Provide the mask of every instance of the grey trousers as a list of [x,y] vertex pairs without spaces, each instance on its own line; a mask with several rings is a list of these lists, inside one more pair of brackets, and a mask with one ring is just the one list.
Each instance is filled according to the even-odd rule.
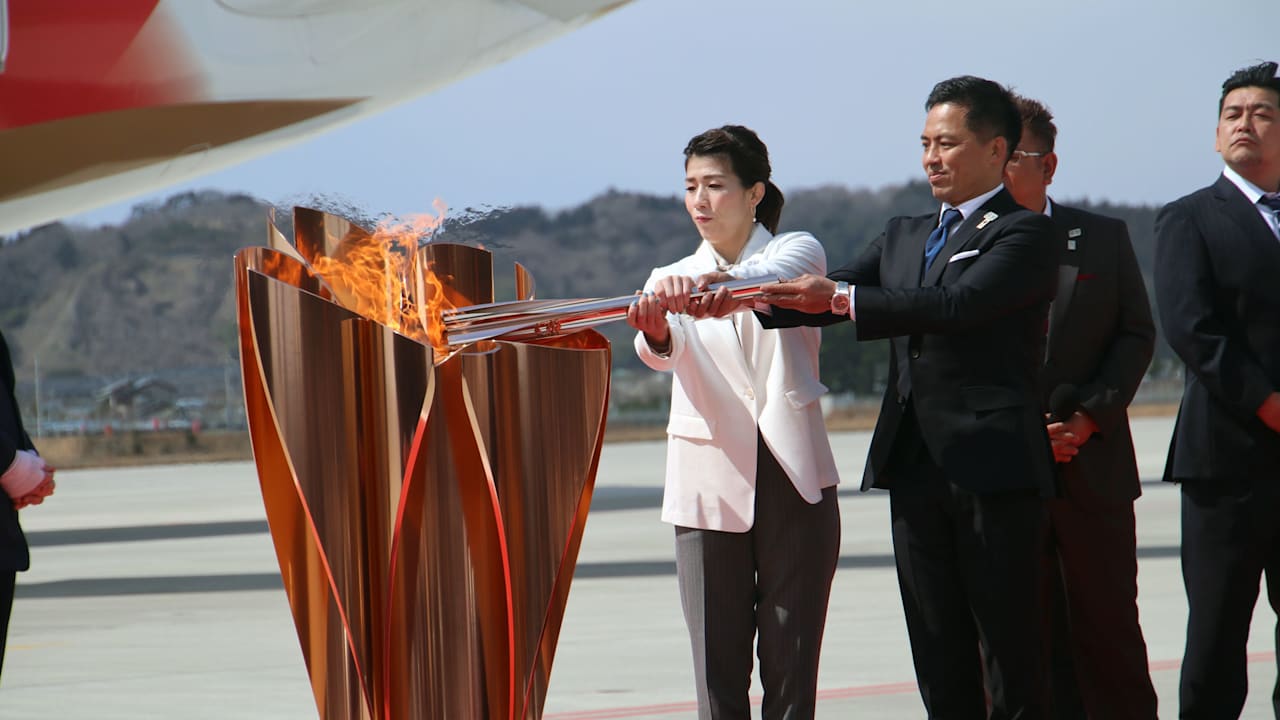
[[676,563],[681,600],[692,643],[699,720],[750,720],[749,694],[752,665],[752,643],[757,633],[764,720],[811,720],[815,714],[819,655],[832,581],[839,553],[840,521],[835,487],[825,488],[821,502],[809,505],[798,493],[761,438],[756,485],[755,523],[746,534],[676,527]]

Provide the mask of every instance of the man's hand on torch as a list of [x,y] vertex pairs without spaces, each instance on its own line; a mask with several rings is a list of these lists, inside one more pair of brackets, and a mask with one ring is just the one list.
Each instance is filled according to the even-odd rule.
[[759,301],[767,304],[814,314],[826,312],[831,309],[831,300],[836,288],[835,282],[823,276],[807,274],[794,279],[765,286],[763,294],[759,297]]

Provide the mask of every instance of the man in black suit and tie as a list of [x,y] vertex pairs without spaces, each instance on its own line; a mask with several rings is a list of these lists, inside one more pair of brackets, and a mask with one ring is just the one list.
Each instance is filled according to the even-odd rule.
[[992,81],[965,75],[938,83],[929,96],[922,140],[924,168],[941,209],[922,217],[896,217],[857,259],[824,277],[810,275],[772,286],[762,300],[772,305],[772,325],[823,324],[853,319],[859,340],[891,338],[892,352],[887,390],[872,441],[862,487],[889,488],[895,558],[920,691],[930,718],[988,718],[983,682],[984,662],[993,719],[1043,718],[1038,598],[1046,499],[1053,492],[1052,455],[1042,415],[1038,385],[1049,301],[1053,298],[1058,261],[1051,249],[1055,230],[1049,218],[1020,207],[1002,186],[1002,171],[1021,134],[1021,120],[1010,92]]
[[14,391],[15,378],[9,349],[4,337],[0,334],[0,404],[0,471],[0,485],[7,496],[0,500],[0,668],[3,664],[8,627],[14,596],[16,573],[30,568],[28,547],[18,519],[18,510],[28,505],[38,504],[54,490],[54,468],[46,465],[34,451],[34,447],[24,428]]
[[1155,331],[1144,281],[1124,222],[1052,202],[1046,192],[1056,170],[1056,128],[1047,107],[1035,100],[1017,97],[1024,125],[1021,140],[1005,170],[1005,186],[1021,206],[1051,216],[1061,232],[1057,294],[1051,307],[1047,351],[1041,387],[1059,483],[1059,496],[1050,502],[1050,528],[1046,548],[1047,611],[1051,612],[1053,635],[1047,647],[1051,715],[1056,718],[1156,720],[1157,698],[1150,678],[1146,646],[1138,620],[1136,538],[1134,503],[1141,491],[1127,411],[1154,351]]
[[[1226,166],[1215,183],[1164,206],[1156,220],[1155,284],[1160,320],[1168,342],[1186,365],[1185,385],[1163,479],[1182,483],[1182,569],[1190,609],[1180,688],[1180,718],[1235,718],[1241,712],[1247,692],[1246,641],[1263,573],[1272,609],[1280,612],[1280,219],[1280,85],[1273,61],[1237,71],[1223,84],[1215,144]],[[1280,688],[1278,684],[1272,697],[1276,715],[1280,718]]]

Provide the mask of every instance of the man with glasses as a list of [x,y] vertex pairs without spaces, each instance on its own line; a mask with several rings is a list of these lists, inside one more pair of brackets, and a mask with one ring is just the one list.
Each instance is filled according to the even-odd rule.
[[[1238,718],[1245,701],[1248,681],[1246,644],[1263,574],[1272,610],[1280,611],[1280,217],[1280,81],[1274,61],[1236,71],[1222,86],[1215,146],[1226,166],[1214,183],[1163,207],[1156,220],[1155,286],[1160,318],[1168,342],[1186,365],[1185,386],[1165,470],[1165,480],[1182,483],[1182,567],[1189,608],[1186,645],[1180,683],[1180,718]],[[1276,717],[1280,717],[1280,684],[1271,696]]]
[[1141,492],[1127,409],[1152,358],[1155,334],[1146,288],[1124,222],[1055,203],[1046,194],[1059,162],[1054,150],[1057,131],[1050,111],[1038,101],[1017,97],[1024,132],[1004,172],[1005,186],[1022,207],[1051,216],[1060,230],[1058,289],[1051,308],[1041,390],[1056,463],[1059,496],[1050,502],[1050,528],[1045,550],[1047,656],[1052,717],[1156,720],[1157,699],[1149,675],[1146,645],[1138,621],[1136,539],[1134,502]]

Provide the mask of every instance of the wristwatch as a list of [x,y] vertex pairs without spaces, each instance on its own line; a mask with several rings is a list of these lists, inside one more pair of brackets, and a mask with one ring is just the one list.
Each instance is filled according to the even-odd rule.
[[851,296],[850,287],[847,282],[840,281],[836,283],[836,288],[831,298],[830,306],[832,314],[848,316],[851,304]]

